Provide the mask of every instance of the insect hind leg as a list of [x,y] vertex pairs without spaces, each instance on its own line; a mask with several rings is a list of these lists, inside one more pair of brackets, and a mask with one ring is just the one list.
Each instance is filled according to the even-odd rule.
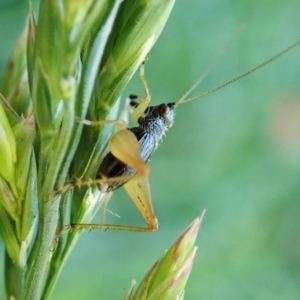
[[55,251],[57,247],[59,240],[68,232],[73,229],[82,230],[82,229],[95,230],[119,230],[123,231],[144,232],[153,232],[157,230],[157,228],[148,227],[128,226],[124,225],[108,224],[88,224],[72,223],[68,225],[65,225],[63,229],[55,236],[52,247],[51,246],[51,251]]

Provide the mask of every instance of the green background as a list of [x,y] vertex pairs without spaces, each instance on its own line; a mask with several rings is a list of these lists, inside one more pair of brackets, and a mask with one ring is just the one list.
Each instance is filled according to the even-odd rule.
[[[189,223],[205,209],[207,210],[197,243],[199,247],[193,270],[186,288],[186,299],[300,299],[300,118],[300,46],[283,57],[253,74],[207,97],[178,107],[176,122],[151,160],[150,165],[150,179],[154,206],[160,225],[159,231],[151,234],[124,232],[99,232],[85,233],[72,253],[62,273],[52,299],[121,299],[134,277],[139,282],[159,256],[167,249]],[[193,94],[208,90],[250,69],[298,40],[300,36],[300,0],[264,1],[178,0],[165,29],[151,53],[150,59],[146,66],[146,73],[154,104],[178,100],[189,87],[204,71],[222,49],[228,48],[225,54],[215,68]],[[2,72],[9,55],[26,19],[27,1],[1,0],[0,5],[0,71]],[[121,189],[114,193],[108,210],[120,215],[123,224],[144,224],[125,192]],[[123,95],[134,93],[143,94],[139,78],[135,76]],[[0,299],[4,298],[2,264],[1,260],[0,285]],[[106,217],[107,222],[114,222],[115,216],[107,212]],[[3,244],[0,244],[0,254],[3,258]],[[245,25],[242,33],[237,29]]]

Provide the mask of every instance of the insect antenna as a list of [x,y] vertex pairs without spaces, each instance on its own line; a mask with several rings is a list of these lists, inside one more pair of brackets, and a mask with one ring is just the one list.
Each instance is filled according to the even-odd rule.
[[202,74],[196,81],[185,93],[176,103],[175,101],[175,107],[183,102],[188,95],[201,83],[214,68],[220,60],[225,53],[227,53],[228,49],[232,46],[232,42],[236,39],[237,34],[241,34],[242,32],[245,28],[245,26],[240,26],[237,31],[222,50],[219,52],[214,60],[206,69]]
[[298,40],[298,41],[283,50],[262,63],[258,65],[246,72],[220,85],[199,95],[186,99],[184,98],[186,97],[194,90],[205,77],[208,73],[214,66],[221,56],[222,52],[217,58],[207,69],[191,87],[181,98],[180,100],[175,103],[175,106],[201,98],[219,90],[245,77],[268,64],[282,56],[300,44],[300,40]]

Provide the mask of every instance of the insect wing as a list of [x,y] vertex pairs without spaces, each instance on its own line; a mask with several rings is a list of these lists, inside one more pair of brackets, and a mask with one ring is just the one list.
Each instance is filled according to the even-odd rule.
[[158,222],[156,218],[153,210],[149,184],[148,177],[138,177],[131,180],[124,185],[124,187],[132,200],[142,215],[149,226],[154,232],[158,227]]
[[136,137],[138,141],[140,149],[141,156],[143,161],[146,163],[148,163],[147,162],[155,150],[156,149],[155,142],[153,137],[154,136],[150,134],[145,132],[138,127],[135,127],[130,129],[130,131],[132,131]]
[[146,176],[148,172],[148,169],[143,161],[141,157],[140,146],[136,137],[131,131],[127,129],[123,129],[114,134],[110,140],[109,145],[111,153],[118,159],[124,163],[128,165],[139,172],[141,176]]

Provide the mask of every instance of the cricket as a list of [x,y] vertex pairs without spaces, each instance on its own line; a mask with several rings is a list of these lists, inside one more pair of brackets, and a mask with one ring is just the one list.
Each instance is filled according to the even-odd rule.
[[[122,120],[95,121],[81,120],[79,121],[91,126],[102,124],[115,124],[117,128],[117,132],[109,139],[109,150],[98,169],[95,180],[87,181],[79,181],[71,182],[55,192],[56,195],[60,195],[71,187],[87,184],[96,184],[100,192],[106,194],[107,202],[113,191],[123,186],[146,222],[147,227],[143,227],[108,224],[103,223],[95,224],[79,224],[75,223],[64,226],[62,230],[55,237],[56,244],[62,236],[71,229],[87,229],[91,230],[98,229],[108,230],[106,229],[145,232],[152,232],[158,229],[158,222],[153,209],[148,178],[148,169],[146,165],[150,158],[157,148],[165,135],[174,123],[176,108],[182,104],[196,100],[223,88],[237,81],[263,67],[300,45],[300,40],[248,71],[200,95],[188,98],[189,94],[196,88],[206,75],[202,75],[178,101],[166,103],[155,106],[150,106],[151,98],[150,92],[145,77],[145,65],[147,57],[140,67],[140,77],[146,96],[141,99],[135,95],[130,95],[122,112],[123,118]],[[131,116],[133,121],[139,125],[132,128],[127,128],[129,109],[133,109]],[[214,63],[207,69],[206,73],[211,70],[215,63]]]

